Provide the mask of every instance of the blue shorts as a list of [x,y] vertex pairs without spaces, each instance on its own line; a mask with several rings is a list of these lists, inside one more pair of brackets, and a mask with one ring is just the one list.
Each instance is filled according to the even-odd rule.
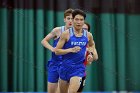
[[57,83],[59,79],[59,70],[60,64],[59,63],[61,62],[57,61],[53,61],[52,60],[48,61],[47,69],[48,75],[48,82],[53,83]]
[[81,64],[77,65],[68,65],[70,66],[61,65],[59,70],[60,74],[60,79],[64,80],[68,82],[69,82],[71,77],[75,76],[84,77],[85,75],[85,68],[84,64]]

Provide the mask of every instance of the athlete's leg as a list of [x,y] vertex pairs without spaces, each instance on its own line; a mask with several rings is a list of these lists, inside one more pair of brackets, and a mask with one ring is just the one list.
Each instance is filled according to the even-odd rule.
[[58,83],[52,83],[48,82],[48,93],[58,93],[57,89],[58,85]]
[[77,93],[78,90],[80,86],[82,79],[82,77],[74,76],[75,77],[71,77],[69,85],[69,93]]
[[48,78],[48,87],[47,90],[48,88],[48,93],[61,93],[57,90],[58,86],[59,74],[57,68],[58,66],[56,64],[51,64],[54,63],[56,63],[54,61],[52,62],[53,61],[49,62],[52,63],[49,65],[48,66],[48,72],[47,70],[48,74],[47,73],[48,77],[47,80]]
[[85,85],[86,76],[82,77],[82,80],[79,88],[77,92],[78,93],[82,93],[83,89]]
[[60,93],[59,81],[58,84],[57,88],[56,93]]
[[60,93],[68,93],[69,82],[68,84],[68,82],[61,79],[60,78],[59,83]]

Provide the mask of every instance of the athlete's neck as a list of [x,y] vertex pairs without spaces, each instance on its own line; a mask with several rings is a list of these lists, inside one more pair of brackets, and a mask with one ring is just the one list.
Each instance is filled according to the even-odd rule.
[[70,27],[65,26],[65,30],[69,29]]
[[78,34],[82,33],[82,29],[78,29],[74,28],[74,32]]
[[83,29],[78,29],[74,28],[74,32],[75,36],[80,37],[83,35],[82,30]]

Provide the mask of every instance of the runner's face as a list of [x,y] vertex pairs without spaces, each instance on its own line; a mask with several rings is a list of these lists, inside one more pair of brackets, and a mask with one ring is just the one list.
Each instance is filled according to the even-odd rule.
[[82,29],[82,28],[84,24],[84,17],[81,15],[77,15],[74,17],[73,24],[76,29]]
[[67,15],[65,19],[64,17],[64,21],[65,23],[67,28],[72,27],[72,23],[73,17],[72,19],[72,15],[71,13],[68,17]]

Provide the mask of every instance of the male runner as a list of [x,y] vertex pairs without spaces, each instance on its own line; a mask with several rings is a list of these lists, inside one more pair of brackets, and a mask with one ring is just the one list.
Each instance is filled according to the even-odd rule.
[[91,62],[92,62],[94,58],[94,60],[97,60],[98,58],[97,52],[95,50],[95,46],[93,41],[93,37],[92,34],[87,31],[83,29],[82,28],[82,27],[84,24],[85,19],[86,15],[82,10],[76,9],[75,9],[72,14],[73,20],[73,27],[69,29],[62,33],[61,37],[57,45],[55,53],[58,55],[63,55],[63,60],[62,64],[60,68],[60,92],[63,93],[67,93],[67,89],[65,88],[64,90],[64,86],[66,86],[69,82],[68,91],[69,89],[69,93],[76,93],[78,90],[80,86],[83,75],[84,77],[85,71],[85,67],[83,63],[84,63],[85,59],[86,46],[88,45],[88,46],[90,53],[88,56],[88,61]]
[[[55,48],[56,46],[60,36],[62,33],[63,32],[72,26],[72,14],[73,10],[72,9],[68,9],[66,10],[65,10],[64,14],[64,18],[65,26],[57,27],[52,30],[41,42],[44,47],[48,49],[52,52],[52,56],[50,60],[49,59],[47,67],[48,75],[48,93],[60,93],[58,87],[59,73],[58,71],[62,61],[62,57],[60,54],[59,56],[54,54]],[[52,38],[54,40],[53,45],[53,46],[49,44],[49,42]]]

